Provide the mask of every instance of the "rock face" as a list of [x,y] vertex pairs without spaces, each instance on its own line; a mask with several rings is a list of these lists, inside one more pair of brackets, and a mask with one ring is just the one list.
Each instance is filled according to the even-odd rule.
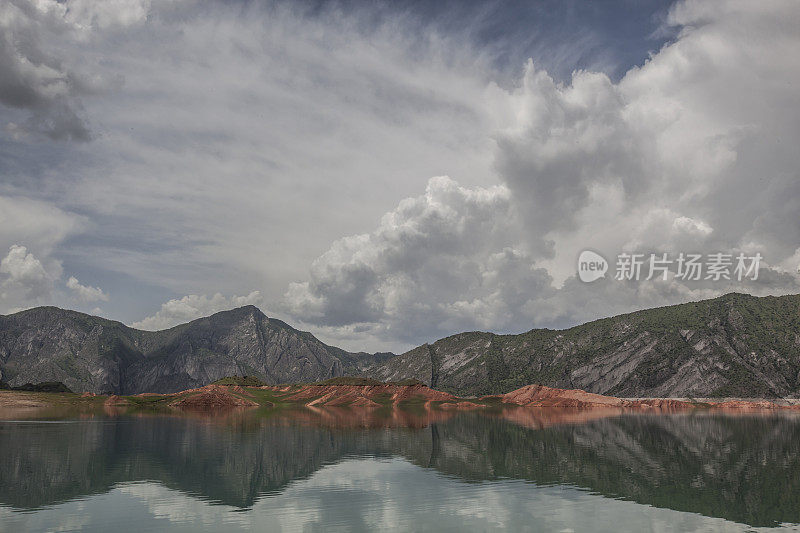
[[580,389],[592,393],[620,397],[710,397],[755,398],[800,397],[800,295],[760,298],[732,293],[716,299],[648,310],[596,321],[562,331],[540,329],[514,336],[476,332],[459,334],[414,349],[402,355],[352,353],[324,344],[310,334],[268,317],[252,306],[223,312],[160,332],[142,332],[113,321],[47,306],[0,317],[0,380],[14,386],[42,382],[62,382],[73,391],[130,395],[145,392],[169,393],[203,386],[225,376],[252,375],[269,384],[311,382],[339,376],[360,375],[384,381],[418,380],[431,387],[461,396],[500,395],[533,383],[561,389]]
[[800,397],[800,295],[761,298],[739,294],[730,294],[716,299],[647,310],[600,320],[562,331],[540,329],[517,335],[499,335],[477,332],[459,334],[419,347],[374,366],[364,374],[369,377],[385,381],[415,378],[435,388],[461,395],[503,394],[532,383],[565,389],[580,389],[593,393],[622,397]]
[[149,332],[132,329],[118,322],[52,307],[41,307],[6,316],[0,316],[0,378],[15,387],[30,382],[60,381],[76,392],[110,393],[127,395],[148,392],[168,393],[199,387],[226,376],[245,375],[255,376],[267,383],[308,382],[359,372],[368,365],[385,359],[393,354],[350,353],[323,343],[309,333],[297,330],[278,320],[269,318],[254,306],[248,306],[223,312],[163,331]]

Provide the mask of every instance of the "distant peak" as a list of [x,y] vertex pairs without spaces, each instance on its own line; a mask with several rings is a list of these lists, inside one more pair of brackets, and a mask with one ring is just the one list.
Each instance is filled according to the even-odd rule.
[[41,314],[51,314],[74,315],[85,316],[107,320],[105,318],[70,309],[66,309],[50,305],[46,306],[41,306],[28,308],[23,310],[8,314],[7,316],[21,316]]
[[258,318],[268,318],[259,308],[254,305],[247,305],[244,306],[228,310],[221,311],[213,314],[211,317],[219,316],[245,316],[252,315]]
[[261,311],[257,306],[251,304],[236,309],[236,310],[240,310],[244,312],[251,313],[252,313],[258,316],[265,317],[266,317],[266,314]]

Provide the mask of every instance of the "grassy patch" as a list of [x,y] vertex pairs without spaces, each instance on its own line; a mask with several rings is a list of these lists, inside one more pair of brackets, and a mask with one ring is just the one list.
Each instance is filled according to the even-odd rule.
[[373,386],[382,385],[383,382],[370,378],[358,377],[343,376],[341,377],[336,377],[313,383],[313,385],[320,386]]
[[128,396],[124,397],[131,407],[146,409],[152,409],[167,408],[170,401],[174,400],[174,397],[164,395],[152,396]]
[[277,407],[286,406],[293,404],[285,399],[290,393],[277,392],[269,389],[251,388],[246,389],[247,394],[246,398],[255,401],[261,405],[268,407],[273,406]]
[[393,401],[392,400],[392,395],[389,393],[382,393],[374,396],[372,400],[382,406],[388,407],[392,405]]
[[211,384],[230,386],[255,387],[259,387],[268,385],[255,376],[228,376],[220,379]]
[[398,381],[393,381],[385,382],[370,378],[351,376],[340,376],[321,381],[312,383],[312,385],[321,386],[379,386],[383,385],[400,386],[411,386],[426,385],[418,379],[406,379]]

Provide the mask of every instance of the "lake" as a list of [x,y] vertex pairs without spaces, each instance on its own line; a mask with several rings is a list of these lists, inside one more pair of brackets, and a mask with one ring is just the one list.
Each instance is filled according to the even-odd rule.
[[726,415],[703,412],[675,415],[627,415],[520,408],[492,414],[453,412],[418,413],[353,411],[346,409],[301,409],[278,412],[235,411],[222,415],[130,415],[110,413],[57,413],[42,419],[0,420],[0,531],[364,531],[387,530],[418,531],[750,531],[769,528],[797,529],[800,519],[800,418],[792,416]]

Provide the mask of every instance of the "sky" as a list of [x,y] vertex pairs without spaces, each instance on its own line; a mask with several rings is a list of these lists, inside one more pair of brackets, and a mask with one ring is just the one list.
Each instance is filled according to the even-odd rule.
[[[53,304],[107,317],[141,329],[159,329],[249,303],[331,344],[352,350],[397,352],[465,330],[517,333],[538,327],[561,328],[633,310],[709,298],[733,291],[759,295],[800,294],[800,4],[793,0],[718,0],[666,2],[505,2],[411,1],[203,2],[188,0],[7,0],[0,3],[0,314]],[[682,279],[676,259],[681,254],[731,256],[730,279]],[[621,254],[669,257],[668,274],[616,280]],[[607,260],[607,275],[590,282],[580,281],[577,258],[587,249]],[[761,257],[758,274],[738,279],[733,270],[738,257]]]

